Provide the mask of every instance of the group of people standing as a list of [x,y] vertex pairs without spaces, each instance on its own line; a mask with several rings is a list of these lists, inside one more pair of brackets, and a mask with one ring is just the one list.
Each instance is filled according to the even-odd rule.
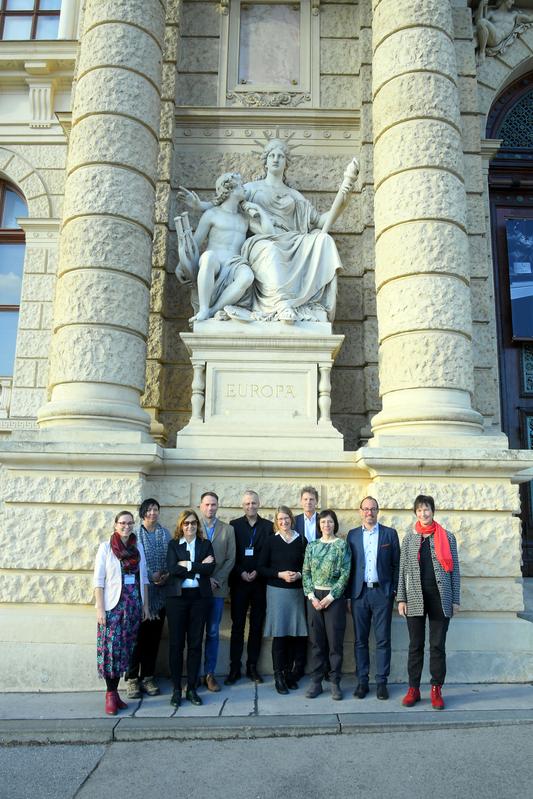
[[278,506],[272,523],[259,515],[260,502],[256,491],[245,491],[242,503],[244,515],[226,524],[217,518],[219,497],[211,490],[202,495],[198,512],[188,508],[180,514],[173,536],[159,522],[160,504],[154,499],[146,499],[139,508],[140,524],[134,531],[134,518],[128,510],[117,514],[111,539],[100,544],[96,559],[94,579],[98,628],[97,661],[99,674],[107,681],[105,712],[112,715],[125,706],[117,691],[120,677],[125,674],[128,698],[160,694],[153,674],[165,616],[168,624],[170,674],[173,685],[171,704],[177,708],[181,704],[184,651],[187,644],[185,699],[195,705],[203,704],[197,689],[201,682],[213,693],[221,690],[215,675],[224,602],[229,593],[231,601],[230,669],[224,683],[231,686],[241,679],[246,619],[249,615],[246,676],[256,684],[264,681],[257,670],[263,637],[271,637],[275,688],[281,695],[297,688],[307,666],[311,679],[305,695],[311,699],[323,692],[323,680],[329,681],[332,699],[343,699],[340,686],[347,610],[353,619],[357,684],[353,696],[363,700],[369,691],[369,636],[373,625],[376,644],[376,698],[387,700],[391,655],[391,625],[394,601],[398,601],[398,613],[406,618],[409,635],[408,671],[409,688],[401,703],[408,708],[419,702],[426,624],[428,618],[432,707],[443,709],[442,690],[446,672],[445,642],[449,622],[460,603],[460,575],[455,536],[434,521],[435,503],[431,496],[418,495],[413,508],[417,520],[400,545],[396,530],[378,523],[379,503],[369,495],[360,502],[361,524],[339,538],[339,523],[334,509],[317,510],[318,493],[312,485],[303,487],[300,498],[303,512],[295,517],[288,506]]

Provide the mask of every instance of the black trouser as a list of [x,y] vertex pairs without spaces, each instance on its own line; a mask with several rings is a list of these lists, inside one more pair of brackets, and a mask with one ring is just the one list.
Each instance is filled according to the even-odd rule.
[[430,672],[432,685],[440,685],[444,684],[446,673],[446,655],[445,648],[446,636],[450,620],[443,613],[440,595],[437,590],[431,591],[423,591],[425,615],[407,617],[409,636],[408,669],[409,687],[419,688],[423,668],[426,620],[426,615],[429,620]]
[[257,665],[261,648],[263,627],[266,611],[266,586],[263,580],[257,578],[251,583],[246,582],[240,578],[231,586],[231,612],[232,624],[230,646],[230,670],[235,671],[240,671],[244,640],[245,627],[248,608],[250,609],[248,641],[247,642],[247,667]]
[[166,613],[165,608],[161,608],[159,612],[159,618],[144,621],[140,624],[137,642],[132,652],[128,672],[125,678],[129,680],[138,678],[140,665],[140,679],[155,675],[155,666],[164,622]]
[[[346,603],[344,599],[337,599],[325,610],[317,611],[308,600],[308,618],[309,636],[311,644],[310,672],[313,681],[320,682],[329,670],[330,680],[334,683],[339,683],[342,671],[343,647],[346,622]],[[326,590],[314,590],[318,599],[322,599],[330,593]]]
[[183,668],[183,655],[185,644],[187,642],[187,687],[195,689],[201,662],[202,644],[207,614],[209,607],[209,599],[201,597],[199,588],[182,589],[182,595],[178,597],[168,597],[166,606],[169,636],[169,667],[174,688],[181,691],[181,680]]
[[108,692],[111,691],[116,691],[118,688],[120,677],[115,677],[113,678],[107,677],[105,678],[106,684],[106,689]]
[[284,636],[284,637],[272,637],[272,658],[274,671],[292,671],[299,675],[303,675],[305,665],[307,646],[307,636]]

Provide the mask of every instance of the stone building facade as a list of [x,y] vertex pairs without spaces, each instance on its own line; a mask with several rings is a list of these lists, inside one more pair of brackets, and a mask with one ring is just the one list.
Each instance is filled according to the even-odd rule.
[[[463,574],[462,612],[449,631],[451,681],[523,681],[533,679],[533,627],[526,617],[521,563],[528,558],[533,462],[533,389],[522,391],[522,440],[505,421],[507,381],[502,379],[504,291],[497,275],[490,183],[503,143],[486,127],[512,86],[526,98],[533,67],[533,25],[521,24],[506,43],[479,56],[478,3],[465,0],[302,0],[296,3],[187,0],[62,0],[56,39],[0,40],[0,179],[27,205],[17,224],[26,236],[20,302],[1,305],[10,314],[19,305],[13,372],[0,376],[0,478],[4,521],[0,534],[0,672],[4,690],[95,687],[92,569],[95,550],[119,508],[134,509],[147,495],[159,498],[167,526],[208,487],[220,494],[222,518],[236,516],[244,488],[258,489],[266,515],[281,502],[297,506],[301,484],[316,483],[323,506],[337,509],[343,532],[355,524],[360,498],[371,493],[380,502],[383,522],[407,530],[413,497],[421,492],[435,496],[441,522],[457,534]],[[191,406],[191,396],[203,393],[202,363],[193,371],[187,348],[189,293],[175,279],[177,190],[180,184],[208,197],[219,173],[237,170],[248,180],[258,173],[257,143],[275,134],[295,147],[288,178],[322,212],[330,206],[347,162],[356,154],[362,166],[354,198],[332,230],[343,262],[333,334],[345,336],[331,371],[331,419],[344,438],[344,448],[332,454],[317,444],[301,454],[284,441],[284,427],[272,427],[270,443],[238,445],[194,451],[175,438],[203,408]],[[398,618],[394,622],[393,679],[405,680],[406,631]],[[531,195],[527,145],[513,162],[523,196]],[[533,377],[533,352],[525,335],[522,353]],[[329,376],[320,390],[329,415]],[[533,2],[522,0],[522,13],[533,15]]]

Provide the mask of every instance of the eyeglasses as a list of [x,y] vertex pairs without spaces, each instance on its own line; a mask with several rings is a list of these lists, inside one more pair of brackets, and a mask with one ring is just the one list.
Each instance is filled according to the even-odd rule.
[[197,521],[184,521],[182,526],[197,526]]

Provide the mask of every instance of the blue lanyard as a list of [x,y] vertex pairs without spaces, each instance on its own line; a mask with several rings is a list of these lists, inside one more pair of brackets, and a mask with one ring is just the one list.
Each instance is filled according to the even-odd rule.
[[250,541],[248,547],[248,549],[253,547],[253,544],[255,539],[256,533],[256,531],[257,523],[252,529]]

